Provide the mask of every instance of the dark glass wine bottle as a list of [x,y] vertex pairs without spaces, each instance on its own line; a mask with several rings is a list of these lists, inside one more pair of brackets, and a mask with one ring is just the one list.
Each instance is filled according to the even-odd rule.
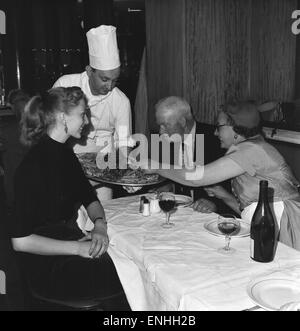
[[251,245],[250,246],[250,256],[254,261],[261,262],[271,262],[274,258],[276,242],[276,230],[275,221],[269,204],[268,197],[268,181],[261,180],[260,185],[259,200],[251,221],[250,236]]

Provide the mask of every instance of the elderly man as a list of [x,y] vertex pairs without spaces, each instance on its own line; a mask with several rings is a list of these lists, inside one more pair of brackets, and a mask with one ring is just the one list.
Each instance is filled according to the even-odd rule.
[[[196,155],[196,153],[204,153],[204,163],[210,163],[224,154],[221,149],[219,141],[214,135],[214,129],[209,125],[201,123],[195,121],[189,103],[182,98],[175,96],[170,96],[159,101],[155,106],[156,121],[159,127],[159,133],[169,137],[175,134],[181,137],[187,158],[184,162],[195,161],[198,159],[202,159],[202,155]],[[193,191],[188,187],[175,184],[175,192],[181,194],[189,194],[193,196],[194,200],[194,209],[200,212],[211,212],[215,211],[224,212],[228,212],[228,208],[216,198],[211,198],[207,199],[207,195],[204,188],[198,188]],[[196,148],[196,134],[204,134],[204,151],[199,148]],[[173,157],[171,157],[171,164],[175,161]]]
[[[120,62],[116,36],[116,28],[112,26],[107,26],[103,25],[87,31],[87,37],[89,49],[89,59],[90,63],[86,68],[85,72],[78,74],[65,75],[58,79],[53,87],[62,87],[79,86],[86,95],[91,112],[91,121],[92,127],[87,137],[86,145],[78,144],[74,146],[75,153],[86,153],[90,152],[108,154],[115,148],[120,148],[127,152],[127,146],[131,146],[135,143],[131,140],[131,109],[129,100],[123,92],[115,86],[120,74]],[[112,192],[110,188],[102,188],[98,197],[102,200],[106,200],[112,197]]]

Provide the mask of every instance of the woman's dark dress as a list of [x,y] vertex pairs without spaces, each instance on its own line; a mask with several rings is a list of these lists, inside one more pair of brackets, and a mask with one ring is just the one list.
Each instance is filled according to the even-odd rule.
[[[80,164],[72,150],[65,145],[57,142],[47,136],[30,150],[17,170],[15,178],[15,203],[14,214],[11,224],[11,238],[18,238],[36,234],[59,240],[77,240],[83,236],[76,223],[77,211],[82,203],[85,207],[98,199],[84,174]],[[77,256],[44,256],[33,254],[19,253],[19,259],[26,273],[32,288],[51,297],[68,299],[106,298],[117,294],[124,295],[123,290],[114,266],[110,258],[106,252],[100,259],[87,259]]]

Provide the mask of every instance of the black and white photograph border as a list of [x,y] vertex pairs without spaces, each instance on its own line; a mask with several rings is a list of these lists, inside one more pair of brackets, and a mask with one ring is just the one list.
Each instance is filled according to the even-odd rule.
[[[157,327],[166,326],[197,327],[201,325],[200,311],[300,311],[300,305],[300,167],[300,0],[0,0],[0,311],[102,311],[96,323],[100,327]],[[219,217],[224,217],[229,229],[233,219],[249,229],[246,235],[213,234],[206,230],[208,224],[218,224]],[[191,204],[181,208],[176,207],[176,195],[191,200]],[[78,161],[75,155],[92,155],[93,165]],[[125,169],[119,166],[119,151],[125,151]],[[171,197],[166,205],[161,196],[166,190]],[[150,167],[158,160],[169,167]],[[161,137],[168,139],[168,148],[163,150]],[[181,136],[178,145],[171,142],[174,135]],[[114,160],[114,169],[106,160]],[[173,167],[177,160],[181,167]],[[188,159],[192,167],[185,166]]]

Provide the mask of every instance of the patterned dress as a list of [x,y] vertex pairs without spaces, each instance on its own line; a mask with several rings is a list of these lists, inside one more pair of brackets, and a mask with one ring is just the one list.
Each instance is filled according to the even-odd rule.
[[270,201],[272,201],[274,213],[279,201],[283,206],[283,211],[280,213],[281,217],[277,220],[280,225],[280,241],[300,251],[300,196],[298,190],[299,186],[299,182],[294,176],[290,168],[280,153],[273,146],[266,142],[260,134],[238,144],[230,147],[225,156],[231,159],[244,169],[245,173],[232,179],[231,183],[232,187],[232,191],[239,203],[242,211],[258,201],[260,180],[268,180],[270,189]]

